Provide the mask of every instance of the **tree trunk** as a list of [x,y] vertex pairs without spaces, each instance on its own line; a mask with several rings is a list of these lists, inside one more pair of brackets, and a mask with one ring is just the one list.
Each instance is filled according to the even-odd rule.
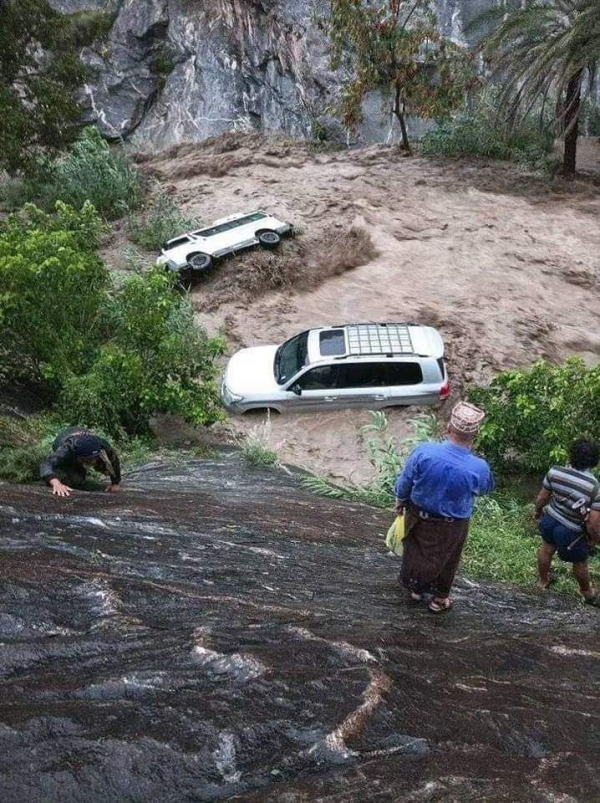
[[411,150],[405,121],[405,109],[404,104],[401,100],[400,96],[401,90],[399,85],[396,85],[393,111],[399,122],[401,130],[402,142],[401,147],[409,154]]
[[578,71],[570,79],[567,86],[565,104],[564,127],[565,132],[564,145],[563,171],[565,175],[574,175],[576,171],[576,160],[580,105],[581,95],[581,81],[582,71]]

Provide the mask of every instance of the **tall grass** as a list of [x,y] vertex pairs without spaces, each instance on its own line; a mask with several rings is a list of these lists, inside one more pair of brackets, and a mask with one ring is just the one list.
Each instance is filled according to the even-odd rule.
[[37,201],[50,210],[58,199],[80,209],[86,200],[90,201],[98,211],[107,218],[118,217],[138,207],[142,199],[142,186],[141,177],[136,167],[121,149],[111,149],[96,127],[87,127],[66,155],[47,165],[31,188],[31,193]]
[[437,156],[472,156],[514,161],[528,166],[540,171],[551,171],[556,163],[551,154],[554,138],[551,132],[541,124],[538,118],[531,117],[517,125],[511,126],[503,118],[497,102],[498,94],[493,91],[482,92],[469,108],[464,109],[452,117],[441,122],[433,129],[425,134],[420,143],[420,149],[423,154]]
[[257,466],[270,466],[278,464],[278,458],[277,451],[271,446],[272,432],[272,425],[269,413],[265,420],[251,429],[245,436],[238,441],[238,445],[241,451],[242,456],[249,464]]
[[141,213],[130,217],[128,224],[129,237],[136,246],[148,251],[157,251],[161,249],[165,241],[185,232],[198,228],[199,224],[197,220],[184,215],[171,195],[159,186],[147,206]]
[[334,484],[325,478],[315,475],[310,475],[302,480],[303,485],[316,494],[330,498],[351,500],[384,508],[392,508],[394,504],[393,486],[412,448],[423,441],[439,439],[441,434],[437,420],[434,416],[429,414],[412,419],[410,423],[413,431],[412,435],[400,441],[388,433],[389,427],[387,417],[383,411],[370,411],[371,422],[360,429],[366,440],[366,449],[369,461],[374,469],[374,479],[366,485],[347,484],[342,486]]

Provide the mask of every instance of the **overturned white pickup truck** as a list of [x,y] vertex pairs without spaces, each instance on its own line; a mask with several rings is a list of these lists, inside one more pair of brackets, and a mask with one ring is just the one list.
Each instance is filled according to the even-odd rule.
[[168,269],[190,279],[209,270],[215,260],[237,251],[257,246],[268,248],[275,248],[280,244],[282,236],[293,232],[292,224],[284,222],[263,211],[257,211],[247,214],[236,214],[216,220],[211,226],[178,236],[166,242],[157,261],[157,265],[163,265]]

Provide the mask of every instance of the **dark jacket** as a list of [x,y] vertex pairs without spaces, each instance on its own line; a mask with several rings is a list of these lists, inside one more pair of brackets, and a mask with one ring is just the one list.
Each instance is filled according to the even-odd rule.
[[40,464],[40,473],[41,479],[48,483],[53,479],[57,478],[57,472],[68,472],[74,470],[85,473],[86,467],[78,455],[78,445],[84,436],[88,441],[91,436],[97,443],[97,448],[104,451],[112,467],[112,471],[103,465],[100,459],[95,467],[111,477],[111,484],[120,484],[121,476],[119,459],[115,451],[107,441],[80,427],[71,427],[58,435],[52,445],[53,452]]

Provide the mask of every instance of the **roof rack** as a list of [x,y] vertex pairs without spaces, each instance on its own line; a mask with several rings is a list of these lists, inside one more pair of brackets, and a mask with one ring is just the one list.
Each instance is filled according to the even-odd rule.
[[346,326],[348,342],[348,355],[358,356],[380,354],[394,355],[399,354],[413,354],[414,350],[408,325],[391,323],[373,324],[356,324]]

